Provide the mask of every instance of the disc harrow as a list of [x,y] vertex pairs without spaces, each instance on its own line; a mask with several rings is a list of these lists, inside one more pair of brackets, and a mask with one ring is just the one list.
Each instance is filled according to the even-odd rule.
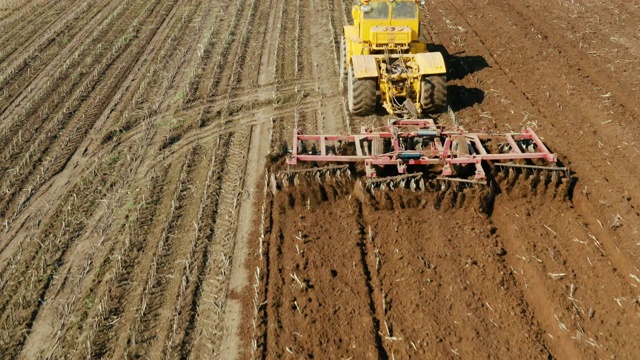
[[[352,174],[364,175],[364,183],[370,191],[404,189],[415,191],[445,191],[451,188],[485,187],[500,182],[511,188],[520,178],[528,179],[532,189],[559,187],[568,182],[569,168],[560,165],[556,154],[550,152],[538,135],[531,129],[525,129],[520,132],[500,133],[470,133],[460,127],[450,130],[431,119],[392,119],[385,127],[370,129],[362,128],[360,134],[346,135],[305,135],[299,130],[294,131],[292,146],[286,159],[289,169],[272,175],[272,187],[274,191],[290,185],[295,185],[299,176],[313,176],[319,181]],[[303,168],[303,162],[312,166],[325,165],[320,167]]]
[[272,192],[275,193],[283,188],[291,186],[298,186],[300,183],[302,175],[307,180],[314,180],[320,183],[326,181],[334,181],[343,177],[351,178],[351,172],[347,163],[342,165],[334,165],[319,167],[292,169],[271,174],[270,183]]

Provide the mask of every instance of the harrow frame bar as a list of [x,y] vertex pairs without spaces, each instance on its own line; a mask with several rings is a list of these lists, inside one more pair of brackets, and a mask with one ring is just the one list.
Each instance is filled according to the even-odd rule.
[[[452,166],[473,164],[475,168],[475,180],[480,181],[487,180],[482,165],[485,161],[507,166],[520,166],[512,161],[543,159],[552,166],[540,166],[539,169],[566,171],[566,168],[553,166],[557,161],[557,156],[548,150],[538,135],[531,129],[525,129],[520,132],[500,133],[470,133],[461,128],[450,130],[441,125],[436,124],[433,119],[396,119],[390,121],[388,125],[377,129],[362,129],[360,134],[344,135],[305,135],[298,129],[294,130],[292,149],[286,161],[290,165],[297,165],[298,162],[351,163],[364,162],[367,178],[377,178],[375,167],[396,166],[399,175],[406,174],[409,167],[413,168],[438,165],[443,166],[441,177],[455,179]],[[391,150],[381,154],[371,154],[364,142],[377,139],[391,139]],[[327,151],[327,145],[331,143],[354,143],[356,151],[356,155],[337,155]],[[426,149],[414,150],[403,149],[401,139],[420,138],[427,141],[429,145]],[[491,153],[482,142],[497,140],[509,150],[504,153]],[[312,141],[319,143],[319,153],[301,153],[299,142]],[[467,146],[472,145],[474,151],[458,151],[453,147],[454,143],[462,144]],[[536,145],[520,148],[524,140]],[[521,165],[530,168],[539,168],[534,165]]]

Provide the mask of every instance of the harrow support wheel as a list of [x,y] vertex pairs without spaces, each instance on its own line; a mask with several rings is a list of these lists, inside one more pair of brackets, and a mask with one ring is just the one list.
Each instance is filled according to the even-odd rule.
[[376,78],[369,78],[357,79],[353,74],[353,68],[351,65],[348,69],[348,104],[350,113],[357,116],[368,116],[374,113],[376,105]]
[[446,75],[432,75],[422,77],[421,81],[420,102],[423,114],[435,113],[444,111],[447,107],[447,92]]

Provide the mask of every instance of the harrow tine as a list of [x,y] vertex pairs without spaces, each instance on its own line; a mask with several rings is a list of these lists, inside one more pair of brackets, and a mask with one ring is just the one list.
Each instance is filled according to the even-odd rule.
[[287,187],[288,185],[288,176],[285,174],[278,174],[277,176],[278,184],[280,184],[282,188]]
[[561,178],[556,193],[557,196],[564,197],[568,196],[569,189],[570,183],[570,179],[571,178],[567,177],[565,178]]
[[510,168],[531,169],[557,171],[567,171],[568,169],[567,167],[551,166],[530,165],[526,164],[506,163],[505,163],[496,163],[497,166],[505,168]]
[[422,173],[414,173],[410,174],[404,174],[396,176],[367,179],[367,183],[370,185],[375,186],[375,184],[380,184],[380,188],[388,188],[392,189],[399,188],[406,188],[407,181],[411,183],[415,183],[416,179],[422,177]]
[[273,173],[271,173],[270,178],[270,186],[272,194],[275,195],[278,191],[278,185],[275,174]]
[[510,168],[506,167],[500,167],[498,166],[496,167],[500,169],[499,172],[506,178],[508,178],[510,173]]
[[440,191],[442,192],[446,192],[448,190],[449,186],[449,182],[445,181],[446,180],[441,180],[440,183]]
[[550,180],[550,176],[549,172],[545,170],[541,170],[539,176],[540,174],[540,183],[544,189],[547,186]]
[[307,174],[308,179],[314,178],[319,183],[321,183],[323,179],[332,179],[332,174],[336,174],[339,176],[345,171],[350,177],[350,172],[347,165],[333,165],[329,166],[316,168],[298,169],[283,171],[272,175],[272,179],[271,182],[276,184],[276,188],[280,189],[292,185],[298,186],[301,181],[300,175]]
[[407,189],[413,192],[420,191],[438,191],[445,192],[451,189],[461,192],[467,189],[474,189],[490,185],[487,181],[471,179],[466,179],[451,177],[439,177],[432,181],[427,181],[422,177],[402,175],[396,177],[368,179],[367,183],[367,187],[372,195],[376,190],[385,191],[394,191],[400,189]]
[[539,185],[542,179],[539,172],[537,171],[536,170],[529,179],[529,184],[531,191],[535,192],[536,189]]
[[358,180],[355,181],[353,193],[356,199],[360,200],[361,202],[365,200],[366,192],[362,182],[359,178]]
[[545,188],[549,185],[551,179],[551,175],[550,175],[548,170],[542,170],[541,173],[541,182]]
[[282,177],[282,182],[284,187],[286,187],[290,185],[291,183],[291,175],[289,174],[283,174]]

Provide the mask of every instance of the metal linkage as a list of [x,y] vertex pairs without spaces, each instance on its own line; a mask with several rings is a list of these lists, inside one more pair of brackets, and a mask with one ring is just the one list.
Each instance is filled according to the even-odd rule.
[[[451,180],[462,180],[461,173],[472,171],[473,178],[465,180],[486,183],[486,175],[482,165],[485,162],[500,166],[535,168],[546,170],[568,171],[565,167],[556,167],[557,156],[549,151],[537,134],[530,128],[517,133],[469,133],[460,128],[449,130],[430,119],[397,119],[390,121],[388,125],[377,129],[362,129],[360,134],[350,135],[306,135],[296,130],[294,134],[292,150],[287,159],[288,165],[296,165],[300,162],[331,163],[364,163],[366,174],[370,181],[379,177],[379,173],[384,169],[392,169],[401,177],[406,174],[414,174],[426,168],[432,169],[441,169],[438,179]],[[539,166],[532,161],[543,161],[544,165]]]

